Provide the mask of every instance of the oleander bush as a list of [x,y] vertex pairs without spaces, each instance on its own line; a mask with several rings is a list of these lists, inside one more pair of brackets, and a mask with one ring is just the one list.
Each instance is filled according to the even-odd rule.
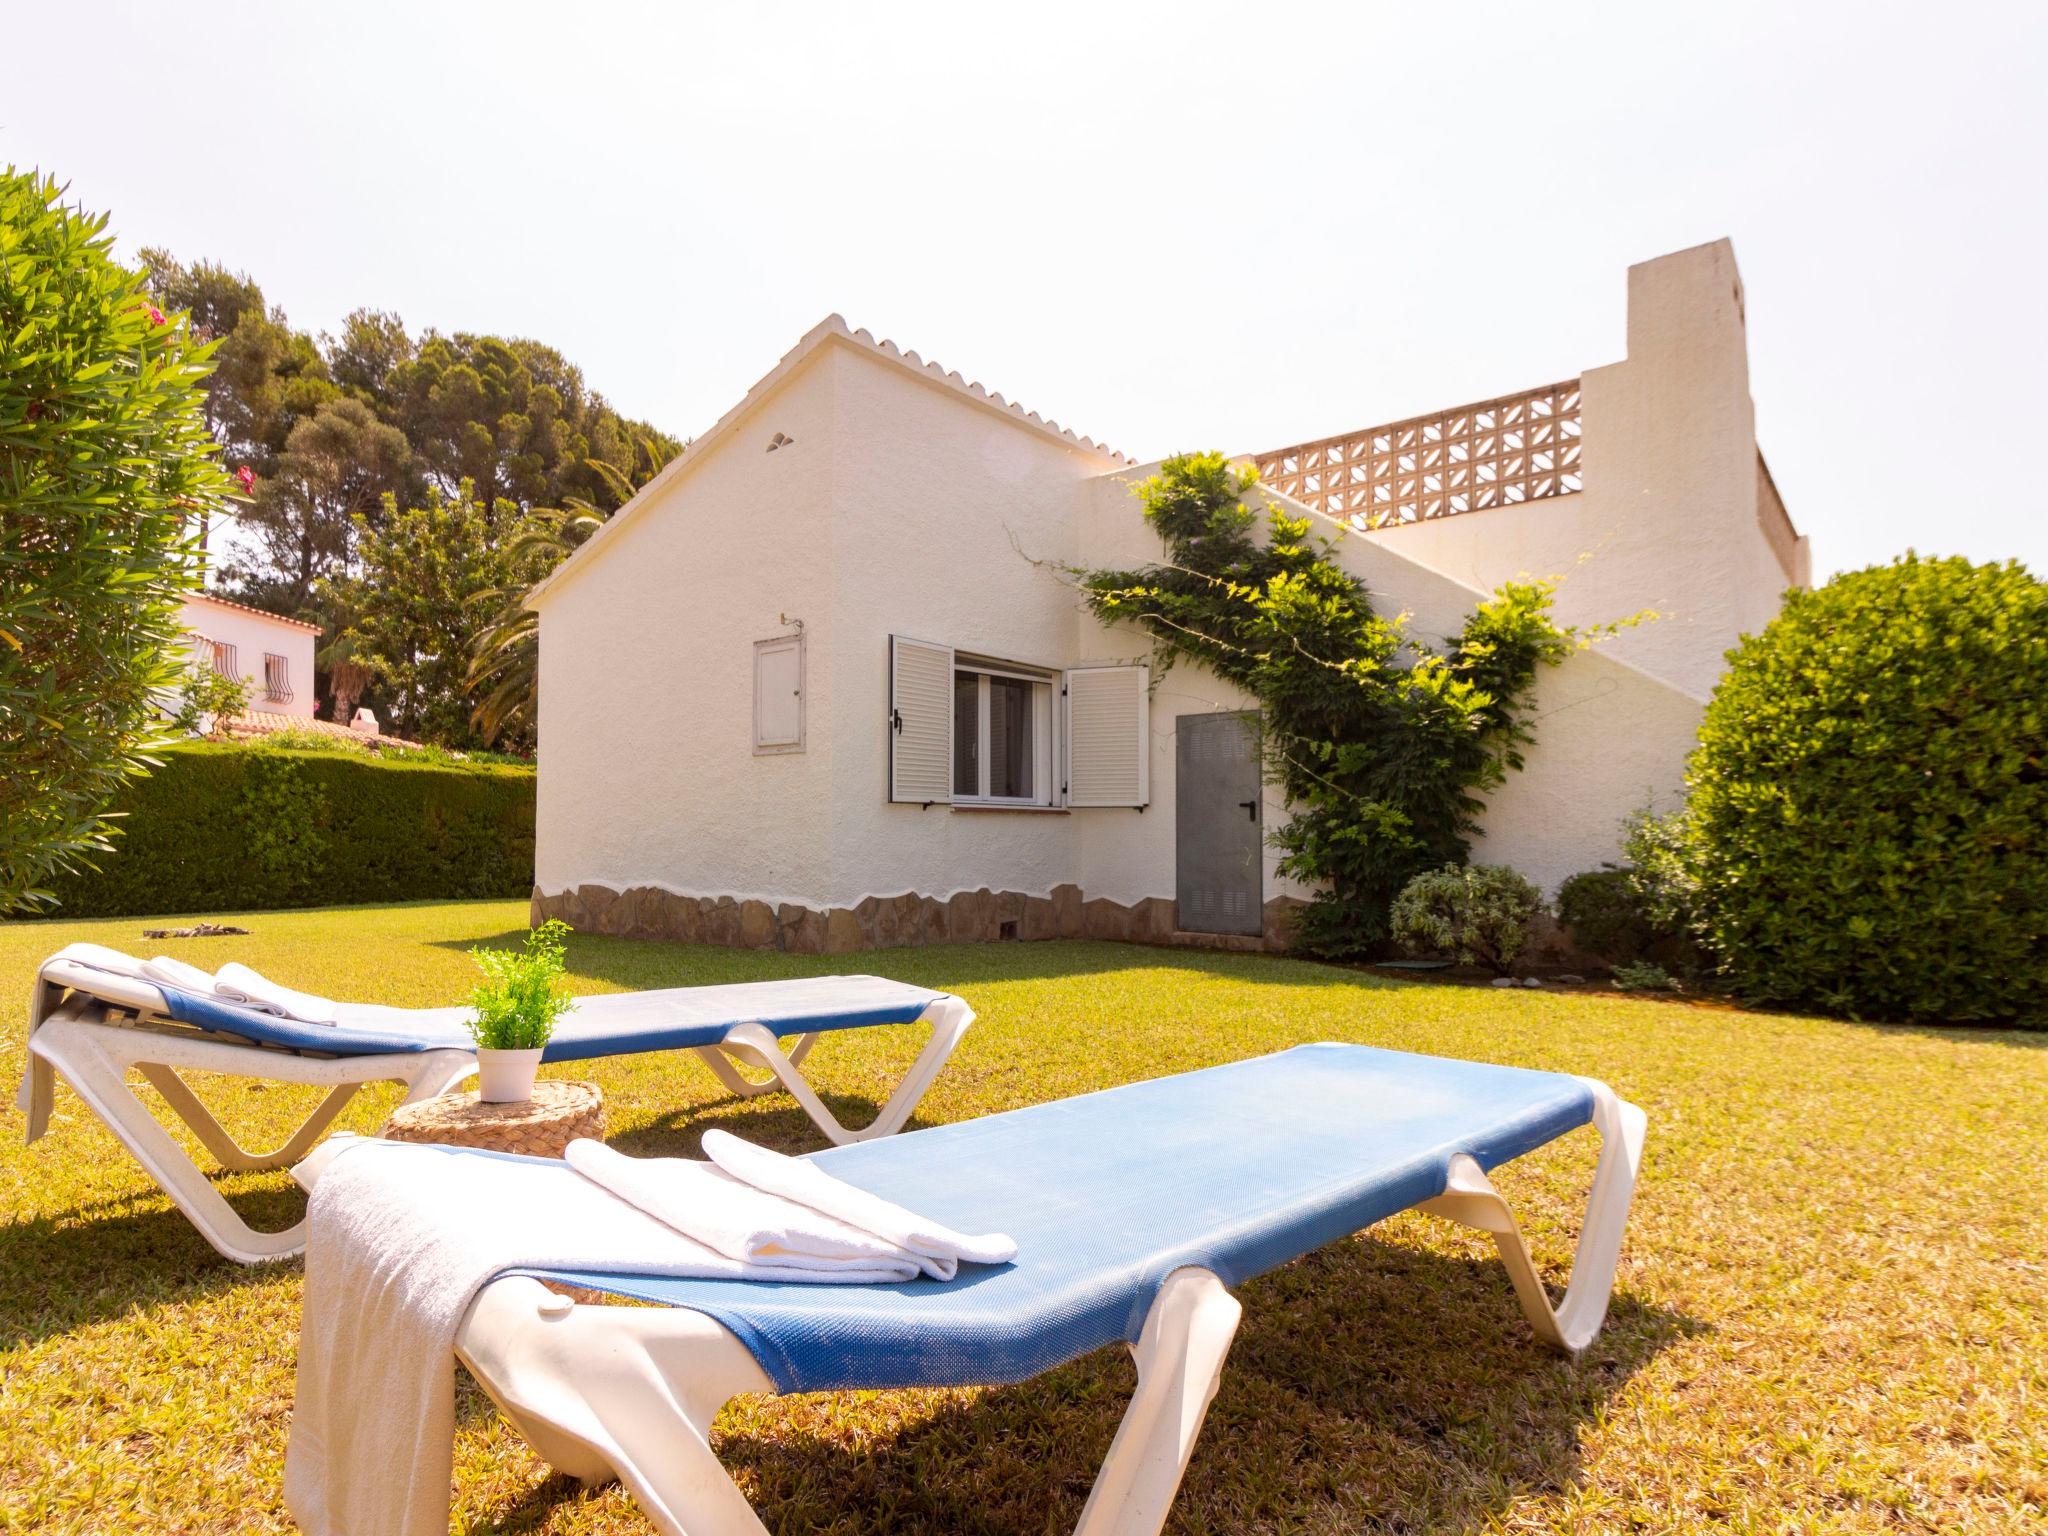
[[1413,877],[1402,889],[1394,902],[1391,917],[1393,938],[1412,953],[1450,955],[1463,964],[1483,966],[1502,976],[1511,974],[1517,957],[1529,946],[1534,921],[1544,908],[1538,889],[1510,866],[1451,864]]
[[522,896],[532,888],[536,776],[528,768],[393,760],[354,750],[282,750],[266,745],[189,744],[162,749],[160,767],[128,784],[115,802],[125,833],[95,869],[62,876],[51,883],[63,916],[78,917],[249,910],[398,901]]
[[1683,837],[1696,887],[1697,925],[1741,995],[1875,1020],[2048,1022],[2048,587],[2016,562],[1983,565],[1908,555],[1891,565],[1840,575],[1819,590],[1791,594],[1777,619],[1738,648],[1707,709],[1690,774],[1691,795]]
[[167,315],[149,300],[142,275],[116,262],[107,218],[69,204],[54,177],[0,165],[0,913],[44,908],[58,885],[109,854],[117,827],[105,817],[109,805],[145,766],[162,730],[158,702],[180,680],[180,598],[201,584],[204,527],[229,509],[228,484],[206,425],[203,381],[212,368],[212,346],[200,343],[185,315]]

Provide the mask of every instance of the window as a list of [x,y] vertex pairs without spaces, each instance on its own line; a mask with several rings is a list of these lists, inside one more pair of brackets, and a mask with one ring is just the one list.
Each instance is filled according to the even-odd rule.
[[985,806],[1144,807],[1149,800],[1149,671],[1144,665],[1108,664],[1081,666],[1064,672],[964,655],[948,644],[897,635],[889,636],[887,704],[887,795],[892,803],[921,806],[954,803]]
[[281,655],[265,653],[263,660],[264,695],[267,702],[290,703],[294,696],[288,680],[288,659]]
[[754,649],[754,752],[758,755],[794,753],[804,751],[804,646],[801,634],[756,642]]
[[975,665],[957,665],[953,675],[953,800],[1046,805],[1052,804],[1052,678],[1018,671],[999,671]]
[[234,645],[200,636],[200,643],[205,661],[217,675],[239,680],[237,649]]

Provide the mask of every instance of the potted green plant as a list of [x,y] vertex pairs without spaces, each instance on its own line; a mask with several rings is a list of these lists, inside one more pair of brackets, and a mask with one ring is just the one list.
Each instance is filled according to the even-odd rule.
[[467,1023],[478,1049],[480,1100],[497,1103],[521,1102],[531,1098],[536,1070],[557,1019],[574,1006],[574,998],[561,994],[557,985],[565,967],[563,941],[570,930],[561,920],[551,920],[530,932],[520,950],[471,949],[469,953],[486,977],[473,988],[470,1001],[474,1016]]

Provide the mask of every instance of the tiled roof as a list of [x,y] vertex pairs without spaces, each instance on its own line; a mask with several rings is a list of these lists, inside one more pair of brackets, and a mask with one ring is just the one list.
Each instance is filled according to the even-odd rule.
[[916,351],[906,351],[887,338],[877,340],[867,329],[849,330],[842,316],[835,314],[826,318],[811,334],[824,330],[836,333],[892,359],[900,361],[969,396],[1004,409],[1024,421],[1056,435],[1077,446],[1106,455],[1120,463],[1128,464],[1135,462],[1119,451],[1067,428],[993,392],[934,361],[923,360]]
[[308,622],[286,617],[218,596],[210,592],[185,593],[185,600],[207,603],[258,616],[287,626],[308,630],[317,635],[322,632],[320,626]]

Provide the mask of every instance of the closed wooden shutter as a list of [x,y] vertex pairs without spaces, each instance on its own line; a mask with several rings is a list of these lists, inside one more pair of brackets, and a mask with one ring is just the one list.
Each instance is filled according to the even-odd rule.
[[892,802],[925,804],[951,801],[953,736],[954,650],[950,647],[894,635],[890,636],[889,797]]
[[1067,805],[1078,807],[1124,807],[1145,805],[1149,798],[1149,668],[1142,666],[1105,666],[1074,669],[1066,674]]
[[755,643],[754,751],[763,754],[794,752],[804,750],[804,656],[802,636],[791,636]]

